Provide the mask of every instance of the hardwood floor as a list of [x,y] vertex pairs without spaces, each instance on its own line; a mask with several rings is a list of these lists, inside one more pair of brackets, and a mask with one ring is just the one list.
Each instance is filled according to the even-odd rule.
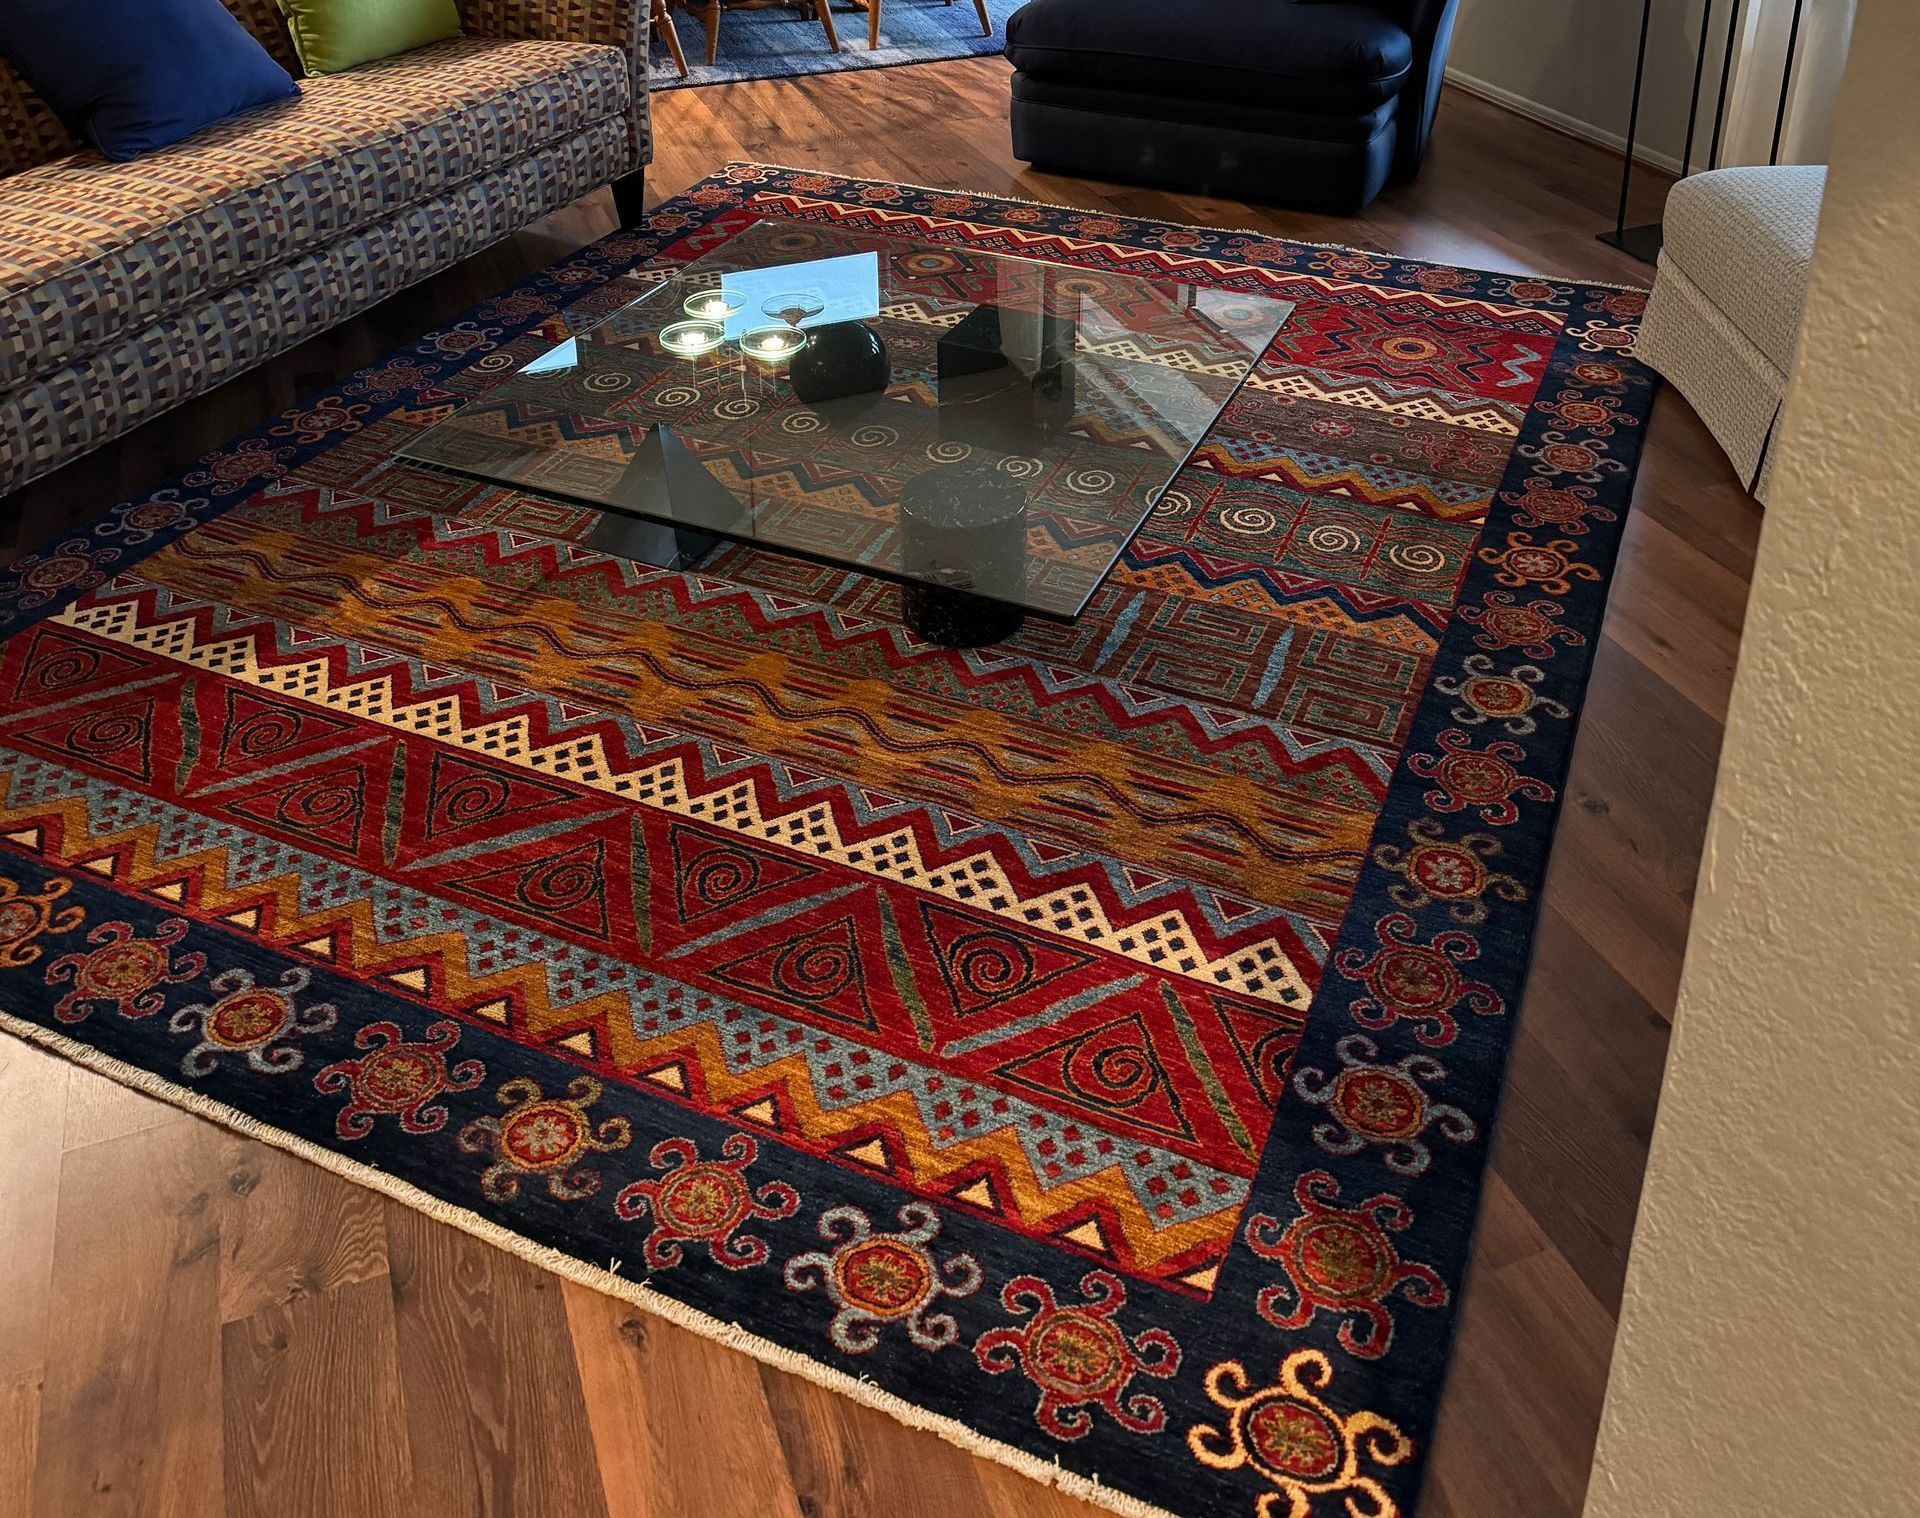
[[[665,1518],[669,1515],[1058,1518],[1094,1510],[839,1397],[560,1280],[355,1186],[19,1044],[0,1038],[0,1513],[47,1518],[124,1514],[141,1518],[458,1518]],[[1421,1518],[1566,1518],[1582,1503],[1760,517],[1686,403],[1667,391],[1656,409],[1574,760]],[[1035,175],[1008,158],[1005,64],[985,60],[676,92],[657,98],[652,196],[671,195],[728,159],[749,157],[1367,246],[1464,264],[1642,282],[1650,272],[1592,240],[1611,217],[1617,159],[1450,91],[1427,172],[1349,221]],[[613,224],[602,194],[23,492],[0,547],[31,549]],[[1659,184],[1635,216],[1658,215]]]

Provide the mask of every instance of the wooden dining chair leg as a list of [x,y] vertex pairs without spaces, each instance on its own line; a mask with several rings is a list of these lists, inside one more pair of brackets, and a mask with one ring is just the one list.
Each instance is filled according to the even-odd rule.
[[651,25],[661,36],[675,65],[680,78],[688,78],[689,70],[671,13],[668,0],[653,0],[651,11]]
[[987,7],[986,0],[975,0],[976,9],[982,24],[984,36],[992,36],[992,24]]
[[869,13],[869,51],[876,51],[879,43],[882,0],[866,0]]
[[706,34],[706,61],[709,66],[715,65],[717,57],[718,34],[721,14],[721,0],[709,0],[704,16],[704,27]]
[[840,48],[830,6],[830,0],[815,0],[814,7],[818,12],[831,51],[837,53]]

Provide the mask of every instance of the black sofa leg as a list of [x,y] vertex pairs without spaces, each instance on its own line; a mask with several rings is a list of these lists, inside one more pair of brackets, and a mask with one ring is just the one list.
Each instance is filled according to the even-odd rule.
[[613,181],[611,187],[619,222],[622,228],[636,228],[644,221],[644,169],[638,169]]

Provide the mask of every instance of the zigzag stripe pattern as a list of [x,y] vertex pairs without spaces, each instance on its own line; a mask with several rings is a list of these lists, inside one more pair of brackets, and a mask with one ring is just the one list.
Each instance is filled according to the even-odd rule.
[[801,219],[812,217],[842,225],[867,225],[881,231],[909,227],[913,236],[926,239],[959,232],[969,247],[1033,257],[1084,254],[1098,256],[1102,266],[1141,265],[1137,272],[1149,277],[1213,276],[1206,283],[1230,282],[1233,277],[1254,277],[1274,289],[1294,294],[1311,291],[1329,299],[1351,294],[1373,305],[1415,305],[1439,313],[1462,316],[1481,323],[1505,324],[1552,335],[1565,325],[1565,315],[1549,310],[1413,288],[1382,285],[1307,271],[1282,271],[1250,263],[1078,238],[1025,225],[1017,227],[931,215],[924,211],[896,212],[879,205],[855,205],[791,193],[759,192],[751,200],[762,213]]
[[1399,386],[1377,378],[1350,376],[1302,367],[1284,368],[1268,366],[1255,371],[1246,380],[1247,387],[1279,396],[1316,401],[1460,427],[1506,437],[1517,437],[1525,408],[1511,402],[1461,395],[1446,397],[1427,386]]
[[[888,679],[901,687],[1057,723],[1068,733],[1085,733],[1091,721],[1136,745],[1293,791],[1309,776],[1331,777],[1312,791],[1331,800],[1376,802],[1390,768],[1390,757],[1372,746],[1314,737],[1242,708],[1213,706],[1041,659],[1007,646],[933,653],[914,643],[897,624],[853,615],[833,605],[699,574],[667,571],[507,527],[466,521],[318,487],[290,485],[272,488],[225,519],[350,538],[390,564],[413,558],[508,587],[537,582],[545,594],[743,643],[766,643],[803,651],[824,668]],[[200,535],[219,533],[222,524],[210,524]]]
[[[899,1152],[923,1157],[921,1168],[901,1177],[931,1195],[946,1195],[989,1171],[1007,1224],[1046,1238],[1084,1221],[1086,1183],[1113,1174],[1125,1187],[1101,1186],[1103,1237],[1131,1268],[1158,1274],[1220,1250],[1246,1193],[1248,1179],[1127,1137],[1101,1146],[1068,1132],[1092,1127],[1085,1115],[1070,1120],[1012,1094],[965,1109],[965,1122],[937,1112],[954,1088],[936,1067],[895,1059],[879,1090],[843,1091],[829,1071],[846,1065],[864,1045],[678,984],[556,938],[428,897],[333,860],[0,747],[0,836],[68,867],[91,871],[282,948],[291,948],[464,1019],[515,1026],[546,1045],[613,1067],[700,1105],[748,1106],[775,1090],[796,1119],[785,1134],[828,1156],[884,1126],[904,1139]],[[745,1019],[757,1030],[749,1042],[721,1036]],[[677,1089],[673,1081],[698,1079],[700,1091]],[[423,934],[423,917],[440,925]]]
[[1306,1006],[1324,954],[1324,929],[1306,919],[1158,875],[1147,882],[1120,862],[1067,850],[1042,852],[1036,843],[937,807],[923,806],[771,760],[483,679],[216,607],[179,601],[163,589],[123,576],[93,600],[57,614],[65,625],[374,724],[424,736],[538,773],[707,823],[881,878],[969,903],[1017,922],[1240,994],[1295,1008]]
[[1470,482],[1438,479],[1376,464],[1366,464],[1296,449],[1278,450],[1262,465],[1219,460],[1211,448],[1204,445],[1194,462],[1201,467],[1235,474],[1255,472],[1308,493],[1335,495],[1377,506],[1415,511],[1440,521],[1482,521],[1492,500],[1492,491]]
[[1124,583],[1152,586],[1173,594],[1223,600],[1240,608],[1334,630],[1364,633],[1375,641],[1430,654],[1445,623],[1445,612],[1423,603],[1386,595],[1369,595],[1364,588],[1327,582],[1269,565],[1255,565],[1152,538],[1137,538],[1112,577]]
[[[1102,357],[1169,368],[1177,371],[1238,380],[1244,366],[1236,357],[1209,362],[1195,352],[1192,343],[1171,334],[1160,338],[1137,331],[1102,339],[1082,330],[1076,334],[1075,350]],[[971,299],[943,299],[921,294],[906,294],[882,303],[879,314],[892,320],[946,331],[958,325],[977,303]]]
[[[1091,838],[1140,867],[1189,874],[1240,895],[1336,917],[1365,842],[1371,814],[1363,805],[1332,807],[1296,794],[1284,805],[1247,779],[1166,764],[1145,764],[1122,747],[1089,734],[1050,740],[999,715],[903,693],[890,681],[825,677],[777,650],[747,648],[651,621],[587,616],[563,602],[529,621],[530,605],[504,607],[463,580],[426,582],[358,554],[324,559],[298,540],[256,531],[239,552],[218,550],[233,534],[215,526],[143,564],[142,575],[181,596],[272,614],[290,586],[309,596],[322,586],[340,598],[331,622],[344,633],[377,636],[385,645],[422,654],[466,644],[462,669],[528,684],[554,696],[619,711],[645,711],[651,720],[833,770],[858,749],[860,780],[1004,822],[1015,819],[1060,842]],[[1034,814],[1033,795],[1041,786],[1052,799],[1075,798],[1076,815]],[[1197,840],[1217,840],[1222,856],[1189,863]],[[1167,848],[1176,827],[1184,848]]]

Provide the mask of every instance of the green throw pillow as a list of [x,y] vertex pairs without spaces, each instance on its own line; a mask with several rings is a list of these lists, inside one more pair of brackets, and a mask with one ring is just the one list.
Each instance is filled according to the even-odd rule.
[[386,58],[430,43],[459,36],[461,31],[455,0],[277,0],[286,19],[295,51],[308,77],[336,73],[370,61]]

